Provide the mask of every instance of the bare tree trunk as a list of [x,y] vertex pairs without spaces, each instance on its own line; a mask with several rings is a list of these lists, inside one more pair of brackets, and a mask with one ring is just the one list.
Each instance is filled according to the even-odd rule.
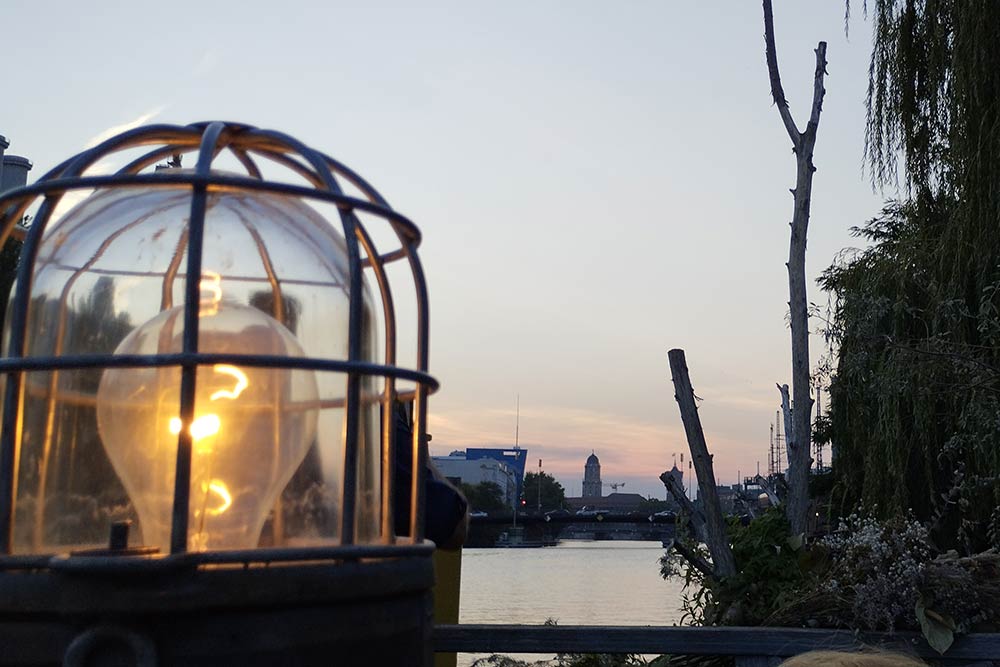
[[808,491],[808,478],[811,465],[811,410],[812,406],[809,353],[808,311],[805,266],[806,235],[809,221],[812,181],[815,170],[812,159],[825,90],[823,85],[826,65],[826,43],[820,41],[815,51],[816,63],[811,113],[805,132],[799,132],[791,116],[781,83],[777,64],[771,0],[763,0],[766,55],[773,101],[792,142],[797,164],[796,188],[792,191],[794,203],[788,264],[792,357],[792,395],[791,418],[793,429],[786,430],[789,494],[786,504],[788,517],[794,534],[807,531]]
[[677,401],[698,480],[699,496],[702,505],[705,522],[706,542],[712,557],[714,574],[719,579],[736,574],[735,562],[729,543],[726,527],[718,497],[711,455],[708,450],[700,420],[683,350],[673,349],[667,353]]

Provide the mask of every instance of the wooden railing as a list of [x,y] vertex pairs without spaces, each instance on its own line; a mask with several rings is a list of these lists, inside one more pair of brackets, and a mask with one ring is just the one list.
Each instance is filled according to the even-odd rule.
[[814,650],[856,651],[874,647],[902,652],[950,665],[987,666],[1000,659],[1000,634],[981,633],[957,637],[943,657],[933,650],[918,633],[869,634],[838,630],[757,627],[665,627],[486,625],[439,625],[434,629],[433,642],[435,652],[489,653],[511,654],[524,653],[612,653],[735,656],[737,667],[770,667],[791,656]]

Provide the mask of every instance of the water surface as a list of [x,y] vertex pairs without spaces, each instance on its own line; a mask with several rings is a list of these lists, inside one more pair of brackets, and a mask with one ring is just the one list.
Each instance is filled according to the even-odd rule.
[[[659,577],[658,559],[665,552],[659,542],[604,541],[563,541],[559,546],[536,549],[468,549],[463,552],[460,623],[540,624],[551,618],[562,625],[667,625],[679,622],[681,586],[680,580],[665,581]],[[459,666],[468,666],[476,656],[460,654]]]

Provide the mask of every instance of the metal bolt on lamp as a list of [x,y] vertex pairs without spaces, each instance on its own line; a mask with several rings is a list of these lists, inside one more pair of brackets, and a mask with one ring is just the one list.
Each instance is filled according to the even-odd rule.
[[[156,125],[125,132],[60,164],[36,183],[0,195],[0,245],[14,234],[25,241],[3,330],[2,426],[0,430],[0,646],[0,664],[144,665],[257,664],[420,665],[429,661],[431,551],[422,534],[427,395],[438,387],[427,371],[428,330],[426,285],[417,251],[421,234],[363,179],[340,163],[286,135],[239,124],[212,122],[186,126]],[[416,369],[396,366],[397,326],[387,264],[398,261],[408,265],[416,298]],[[412,402],[412,441],[395,443],[397,403]],[[395,493],[409,495],[408,536],[395,535]],[[396,490],[393,472],[398,448],[406,450],[411,474]],[[128,162],[113,175],[91,175],[96,164]],[[375,247],[374,224],[391,240],[389,249]],[[27,231],[17,225],[30,210],[36,212]],[[193,154],[193,169],[179,167],[184,154]],[[241,172],[220,170],[226,159]]]

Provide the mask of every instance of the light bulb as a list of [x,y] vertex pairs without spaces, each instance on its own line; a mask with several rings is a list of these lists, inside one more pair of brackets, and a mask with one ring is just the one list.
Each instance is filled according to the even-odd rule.
[[[168,549],[179,422],[179,369],[90,369],[25,372],[14,536],[16,553],[93,549],[107,543],[109,524],[130,519],[137,523],[132,542]],[[199,367],[192,433],[193,462],[188,542],[190,549],[333,544],[341,541],[344,476],[345,375],[339,373],[252,368],[233,363],[246,379],[246,387],[223,364]],[[191,188],[154,186],[101,189],[52,225],[42,239],[31,285],[26,357],[129,353],[150,354],[182,352],[183,311],[174,307],[185,293]],[[301,359],[345,359],[349,357],[351,297],[350,254],[339,229],[304,200],[270,193],[223,188],[208,190],[199,306],[201,352],[289,355]],[[354,501],[354,543],[367,543],[382,539],[378,379],[362,379]],[[359,360],[378,361],[378,319],[373,298],[362,276]],[[252,476],[241,482],[218,472],[224,467]]]
[[[267,516],[305,456],[316,435],[318,392],[314,371],[213,364],[197,368],[194,418],[189,427],[192,439],[188,550],[256,548]],[[144,545],[169,550],[178,435],[182,426],[179,411],[181,372],[177,367],[158,368],[110,368],[103,372],[97,395],[97,421],[103,445],[137,510]],[[199,312],[199,352],[305,356],[301,345],[286,327],[262,311],[223,299],[217,274],[202,280],[202,301]],[[180,353],[184,317],[183,306],[167,309],[130,333],[116,348],[116,354]]]

